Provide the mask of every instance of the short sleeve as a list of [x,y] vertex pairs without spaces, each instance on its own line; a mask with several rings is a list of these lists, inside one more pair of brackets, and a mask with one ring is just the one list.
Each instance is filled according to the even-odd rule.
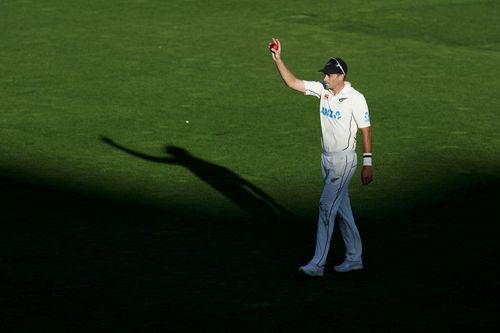
[[322,92],[324,88],[322,83],[315,81],[302,81],[304,82],[305,92],[304,94],[310,96],[314,96],[318,98],[320,98]]
[[356,94],[353,99],[353,113],[355,121],[358,127],[359,128],[371,127],[370,121],[369,112],[366,100],[362,94]]

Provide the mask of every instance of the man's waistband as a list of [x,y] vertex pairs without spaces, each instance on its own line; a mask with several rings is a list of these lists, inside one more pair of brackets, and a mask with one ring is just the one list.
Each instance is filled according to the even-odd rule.
[[333,152],[327,152],[323,151],[322,154],[322,155],[327,156],[343,156],[353,154],[355,154],[355,150],[343,150],[345,151]]

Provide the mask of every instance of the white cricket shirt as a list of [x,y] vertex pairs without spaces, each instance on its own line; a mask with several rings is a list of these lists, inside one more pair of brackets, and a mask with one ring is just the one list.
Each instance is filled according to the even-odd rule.
[[370,123],[368,107],[365,99],[363,95],[352,87],[350,83],[346,81],[344,87],[339,94],[335,95],[329,90],[324,87],[323,83],[312,81],[304,81],[305,89],[305,95],[315,96],[320,99],[320,115],[322,138],[322,144],[323,152],[328,153],[332,153],[356,149],[356,133],[358,128],[370,127]]

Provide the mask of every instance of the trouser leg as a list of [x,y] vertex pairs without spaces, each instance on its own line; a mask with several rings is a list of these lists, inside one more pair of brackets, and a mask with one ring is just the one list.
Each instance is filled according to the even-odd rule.
[[315,254],[312,260],[312,262],[319,266],[324,266],[330,246],[330,242],[335,224],[335,219],[338,209],[340,201],[338,197],[338,192],[340,188],[341,178],[339,178],[330,184],[325,184],[320,200],[318,224],[316,242]]
[[323,164],[324,186],[320,199],[319,214],[315,253],[311,262],[319,266],[325,266],[327,256],[330,247],[330,243],[335,223],[335,219],[340,206],[348,195],[348,186],[352,177],[353,172],[355,168],[355,156],[346,155],[338,158],[335,161],[331,158],[323,157]]
[[354,219],[348,193],[343,199],[339,206],[338,215],[338,219],[337,219],[343,240],[345,244],[346,252],[346,259],[352,261],[356,261],[361,260],[362,252],[362,245],[361,238]]

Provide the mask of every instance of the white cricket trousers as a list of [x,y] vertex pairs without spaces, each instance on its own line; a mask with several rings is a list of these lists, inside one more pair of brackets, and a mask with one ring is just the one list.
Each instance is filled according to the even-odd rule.
[[339,224],[341,234],[345,244],[346,252],[346,259],[353,261],[361,260],[362,250],[362,245],[360,235],[355,223],[349,198],[348,187],[357,165],[357,157],[355,151],[347,151],[336,153],[323,153],[321,157],[324,187],[320,198],[319,209],[319,214],[317,234],[315,254],[311,262],[321,267],[325,266],[326,261],[335,224],[336,217]]

